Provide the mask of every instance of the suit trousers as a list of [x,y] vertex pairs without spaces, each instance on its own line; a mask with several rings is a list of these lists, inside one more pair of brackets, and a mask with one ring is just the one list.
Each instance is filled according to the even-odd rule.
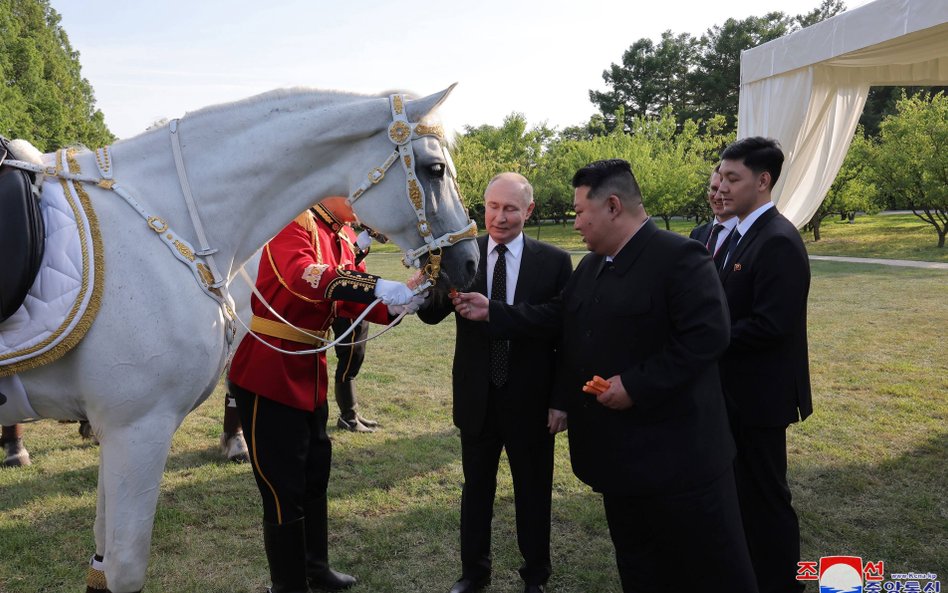
[[260,396],[229,382],[229,391],[236,399],[255,479],[262,498],[265,523],[282,524],[304,517],[306,508],[323,502],[326,497],[331,467],[331,442],[326,430],[328,407],[325,403],[312,412],[297,409]]
[[743,425],[732,418],[731,425],[738,451],[734,466],[739,499],[748,545],[758,582],[760,593],[796,593],[804,590],[804,584],[796,580],[797,564],[800,559],[800,534],[798,518],[791,504],[791,494],[787,478],[786,427],[752,427]]
[[648,496],[636,496],[603,494],[606,516],[616,553],[617,564],[624,593],[663,591],[678,593],[698,591],[714,593],[758,593],[744,535],[732,469],[728,469],[723,475],[693,490],[677,493]]
[[537,422],[538,418],[527,418],[504,412],[503,402],[516,394],[508,394],[507,388],[489,387],[488,408],[484,425],[480,433],[461,431],[462,459],[464,478],[461,507],[461,556],[463,577],[477,580],[489,576],[491,571],[491,525],[501,451],[506,450],[513,482],[518,546],[524,561],[518,572],[526,584],[544,584],[551,574],[550,543],[551,509],[554,439],[544,422]]

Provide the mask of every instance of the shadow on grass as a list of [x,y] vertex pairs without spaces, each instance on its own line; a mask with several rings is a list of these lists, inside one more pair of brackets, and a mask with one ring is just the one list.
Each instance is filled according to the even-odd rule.
[[818,560],[821,556],[854,555],[873,561],[885,561],[886,572],[934,572],[944,577],[948,571],[948,433],[935,434],[914,450],[873,465],[853,464],[837,467],[815,466],[792,470],[792,487],[795,497],[794,505],[800,515],[804,560]]

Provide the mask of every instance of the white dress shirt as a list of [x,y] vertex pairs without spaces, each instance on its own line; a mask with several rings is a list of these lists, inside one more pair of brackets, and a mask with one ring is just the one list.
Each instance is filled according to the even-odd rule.
[[[524,239],[522,231],[516,238],[506,244],[507,250],[506,255],[506,301],[508,305],[513,305],[524,245]],[[492,238],[488,236],[487,251],[487,292],[488,298],[492,292],[493,274],[494,268],[498,255],[494,248],[498,245]]]

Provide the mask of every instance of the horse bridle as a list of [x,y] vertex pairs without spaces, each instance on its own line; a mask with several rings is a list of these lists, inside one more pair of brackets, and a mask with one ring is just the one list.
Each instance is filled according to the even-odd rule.
[[[404,265],[421,269],[426,277],[426,288],[436,284],[440,271],[443,248],[477,236],[476,223],[472,220],[462,229],[449,232],[434,238],[425,211],[426,199],[425,192],[415,173],[416,161],[411,141],[428,135],[437,139],[445,157],[446,171],[460,196],[455,167],[445,144],[443,131],[440,126],[409,122],[406,113],[404,96],[400,94],[391,94],[389,100],[393,120],[388,129],[389,138],[396,148],[382,165],[371,170],[367,175],[367,179],[349,195],[346,202],[351,205],[373,187],[383,180],[396,160],[401,162],[406,178],[406,192],[417,218],[417,231],[425,243],[416,249],[406,249],[403,259]],[[428,262],[422,268],[421,259],[427,252]]]

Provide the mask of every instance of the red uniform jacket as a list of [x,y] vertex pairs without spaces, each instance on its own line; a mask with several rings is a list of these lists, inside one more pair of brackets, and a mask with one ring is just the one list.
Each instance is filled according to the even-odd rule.
[[[364,264],[355,264],[353,230],[337,221],[324,209],[317,205],[314,212],[308,211],[289,224],[264,247],[259,266],[256,287],[273,308],[288,321],[302,329],[318,331],[328,330],[336,317],[356,318],[373,301],[376,277],[365,273]],[[327,396],[328,376],[326,354],[288,355],[270,349],[248,334],[242,340],[232,360],[229,376],[230,381],[256,394],[295,408],[311,411],[324,404]],[[293,351],[314,349],[312,345],[266,335],[259,336],[278,348]],[[379,302],[365,319],[378,323],[389,323],[387,307]],[[254,295],[250,300],[253,315],[269,320],[278,321]]]

